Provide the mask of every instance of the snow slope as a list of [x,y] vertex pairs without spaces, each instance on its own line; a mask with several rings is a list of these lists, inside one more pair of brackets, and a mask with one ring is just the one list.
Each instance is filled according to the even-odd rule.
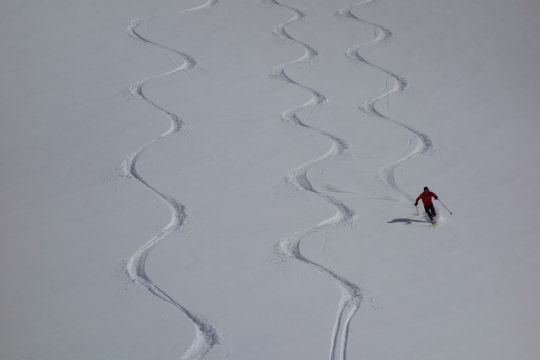
[[[0,5],[1,48],[0,217],[1,240],[0,359],[278,359],[539,359],[540,245],[535,229],[540,194],[539,102],[540,76],[539,3],[532,0],[460,1],[437,0],[291,1],[190,0],[184,1],[91,1],[65,4],[49,0],[37,2],[7,0]],[[412,203],[425,185],[438,194],[452,215],[438,202],[439,226],[433,230]]]

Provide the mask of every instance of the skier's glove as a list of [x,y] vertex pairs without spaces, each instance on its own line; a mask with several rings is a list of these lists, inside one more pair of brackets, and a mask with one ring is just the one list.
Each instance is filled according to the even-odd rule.
[[417,204],[419,203],[415,203],[415,206],[419,205]]
[[438,200],[438,197],[435,197],[436,200]]

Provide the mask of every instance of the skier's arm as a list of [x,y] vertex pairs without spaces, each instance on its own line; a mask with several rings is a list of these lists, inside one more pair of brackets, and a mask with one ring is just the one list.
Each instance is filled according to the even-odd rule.
[[417,205],[422,196],[422,194],[420,194],[417,198],[415,202],[415,207]]
[[431,192],[431,195],[437,200],[438,200],[438,196],[433,192]]

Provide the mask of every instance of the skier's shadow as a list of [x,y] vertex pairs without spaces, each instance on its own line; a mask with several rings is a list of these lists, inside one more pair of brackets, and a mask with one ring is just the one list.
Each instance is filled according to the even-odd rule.
[[397,218],[399,219],[395,219],[388,222],[386,223],[404,223],[404,225],[409,225],[413,223],[413,222],[422,223],[431,223],[430,221],[424,220],[418,220],[407,218]]

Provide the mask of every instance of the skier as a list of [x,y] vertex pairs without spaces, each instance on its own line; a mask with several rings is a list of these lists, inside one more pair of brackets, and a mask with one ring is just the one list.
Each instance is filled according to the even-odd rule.
[[435,223],[434,218],[437,215],[432,200],[432,198],[438,199],[438,196],[434,193],[426,186],[424,189],[423,193],[420,194],[416,200],[415,205],[416,206],[418,205],[418,201],[421,199],[423,202],[424,208],[432,223]]

